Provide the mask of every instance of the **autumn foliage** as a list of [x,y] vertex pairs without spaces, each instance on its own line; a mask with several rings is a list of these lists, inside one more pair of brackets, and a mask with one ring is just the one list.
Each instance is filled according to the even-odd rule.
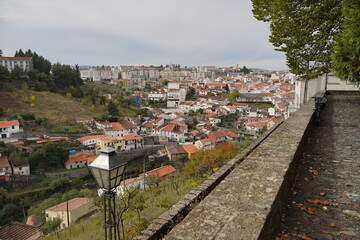
[[208,150],[203,150],[195,153],[191,157],[184,165],[184,174],[188,177],[201,177],[205,175],[211,174],[214,170],[221,167],[231,159],[235,157],[240,150],[239,144],[234,143],[224,143],[214,149]]

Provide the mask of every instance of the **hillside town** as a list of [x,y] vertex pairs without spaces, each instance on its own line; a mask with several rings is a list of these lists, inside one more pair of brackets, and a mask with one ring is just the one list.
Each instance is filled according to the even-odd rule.
[[[132,105],[144,110],[147,114],[121,117],[111,116],[108,120],[78,116],[75,123],[87,129],[87,133],[79,135],[51,133],[34,137],[34,132],[27,132],[26,126],[34,123],[17,119],[0,120],[0,135],[2,140],[16,149],[16,155],[1,154],[0,159],[0,179],[10,186],[13,180],[23,177],[30,177],[50,171],[70,171],[78,169],[85,172],[72,173],[77,177],[89,174],[88,166],[98,157],[102,150],[110,147],[127,160],[131,160],[133,156],[141,157],[145,161],[153,164],[153,168],[138,172],[124,179],[120,185],[119,192],[124,193],[124,189],[138,186],[142,189],[148,188],[147,178],[151,175],[164,181],[177,171],[172,165],[189,160],[197,152],[215,149],[227,142],[239,142],[243,139],[255,139],[267,130],[288,118],[295,109],[295,84],[296,76],[286,71],[269,71],[236,66],[219,68],[214,66],[183,67],[173,64],[164,66],[79,67],[78,71],[82,81],[129,92],[127,97]],[[64,202],[46,209],[46,222],[58,217],[62,218],[59,228],[65,228],[95,211],[91,198],[77,197],[68,202],[67,210]],[[65,142],[68,150],[61,163],[45,166],[40,164],[34,165],[29,160],[34,153],[34,148],[39,149],[46,146],[48,142],[59,143]],[[19,67],[26,71],[32,68],[32,58],[0,57],[0,64],[10,72]],[[6,228],[29,228],[36,236],[40,236],[38,227],[32,218],[36,215],[28,217],[28,224],[12,222]],[[109,102],[117,97],[112,91],[102,93],[102,98]],[[64,210],[74,215],[71,221],[64,218]]]
[[[89,133],[77,139],[63,138],[36,139],[36,144],[42,144],[48,141],[77,140],[89,151],[93,150],[93,154],[70,153],[64,167],[68,169],[84,167],[93,160],[99,150],[106,147],[112,147],[119,151],[132,151],[137,149],[146,148],[148,144],[165,146],[159,150],[158,155],[166,154],[171,161],[180,157],[185,157],[203,149],[213,149],[222,142],[237,140],[246,135],[255,138],[260,134],[288,117],[295,108],[295,75],[285,71],[279,71],[249,70],[244,67],[232,67],[218,68],[214,66],[190,67],[182,67],[178,65],[170,64],[165,67],[137,67],[133,66],[117,67],[99,67],[79,68],[81,77],[85,81],[93,81],[119,88],[134,91],[130,98],[134,99],[134,105],[141,105],[151,113],[152,117],[130,116],[116,122],[104,121],[97,121],[93,118],[76,118],[77,123],[88,128]],[[25,135],[18,120],[0,121],[0,133],[2,139],[13,139],[11,143],[23,151],[32,151],[24,143],[24,139],[11,137]],[[19,163],[10,162],[6,157],[2,157],[0,177],[8,179],[14,174],[27,175],[31,174],[29,163]],[[20,60],[16,58],[1,57],[0,63],[11,70]],[[20,67],[29,67],[29,59],[23,59],[27,62]],[[164,107],[151,107],[151,103],[155,104],[160,103]],[[107,98],[112,99],[111,94],[107,94]]]

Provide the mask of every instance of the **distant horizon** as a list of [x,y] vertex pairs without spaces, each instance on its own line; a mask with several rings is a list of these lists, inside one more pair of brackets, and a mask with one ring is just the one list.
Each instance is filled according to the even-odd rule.
[[236,65],[275,70],[287,70],[285,54],[275,50],[269,40],[270,30],[269,23],[260,22],[253,17],[251,1],[243,1],[231,0],[221,2],[214,0],[199,0],[195,1],[181,0],[168,1],[164,0],[152,1],[141,0],[135,1],[122,1],[110,0],[105,3],[93,0],[61,1],[33,0],[18,0],[16,1],[2,1],[1,8],[0,26],[2,35],[0,39],[0,47],[5,55],[11,56],[19,49],[25,50],[30,49],[54,63],[88,65],[154,65],[173,62],[185,66],[232,66]]

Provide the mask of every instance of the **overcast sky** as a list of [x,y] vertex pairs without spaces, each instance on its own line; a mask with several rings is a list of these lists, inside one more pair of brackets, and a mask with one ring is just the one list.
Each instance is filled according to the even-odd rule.
[[11,56],[19,49],[25,50],[30,49],[50,60],[52,63],[59,62],[72,65],[77,63],[81,65],[157,65],[171,63],[180,64],[184,66],[206,65],[227,66],[243,66],[277,70],[287,69],[284,54],[276,51],[268,41],[269,27],[267,23],[257,21],[252,15],[251,0],[118,0],[0,0],[0,48],[3,52],[3,56]]

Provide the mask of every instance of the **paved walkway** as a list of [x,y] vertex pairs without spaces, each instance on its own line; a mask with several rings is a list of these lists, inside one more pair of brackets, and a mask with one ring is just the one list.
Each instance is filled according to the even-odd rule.
[[308,240],[312,239],[327,240],[360,239],[360,95],[327,96],[329,97],[321,116],[320,126],[313,129],[307,146],[303,154],[298,172],[287,207],[279,232],[280,239],[304,239]]

